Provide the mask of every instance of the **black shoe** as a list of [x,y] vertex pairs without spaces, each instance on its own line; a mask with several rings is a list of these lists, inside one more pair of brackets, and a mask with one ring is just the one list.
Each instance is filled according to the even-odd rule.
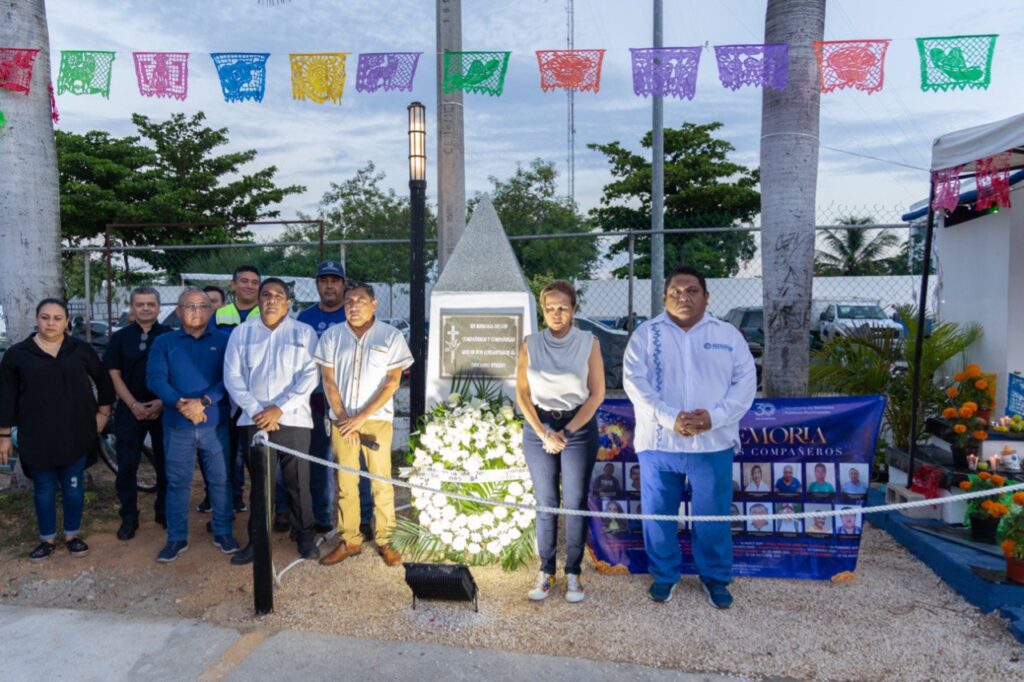
[[286,513],[275,513],[273,520],[273,530],[276,532],[285,532],[289,530],[291,526],[290,527],[289,515]]
[[203,501],[196,507],[196,511],[200,513],[212,513],[212,506],[210,501],[208,497],[204,497]]
[[234,500],[233,507],[234,512],[237,513],[247,512],[249,508],[243,498],[239,498]]
[[332,524],[327,524],[315,523],[314,528],[315,532],[321,534],[325,534],[330,532],[335,529]]
[[124,518],[121,523],[116,535],[119,540],[126,541],[132,539],[135,535],[136,531],[139,527],[139,523],[137,519],[133,518]]
[[166,529],[166,519],[165,515],[161,514],[157,514],[154,518],[155,523],[165,529]]
[[298,550],[300,555],[303,559],[312,560],[321,558],[319,548],[311,537],[304,537],[298,541]]
[[234,566],[250,564],[253,560],[253,553],[254,555],[252,544],[250,543],[245,546],[231,557],[230,562]]
[[39,562],[48,559],[53,554],[56,549],[56,544],[52,542],[42,541],[28,556],[30,562]]
[[72,557],[86,557],[90,551],[88,546],[80,537],[76,536],[66,540],[66,546]]

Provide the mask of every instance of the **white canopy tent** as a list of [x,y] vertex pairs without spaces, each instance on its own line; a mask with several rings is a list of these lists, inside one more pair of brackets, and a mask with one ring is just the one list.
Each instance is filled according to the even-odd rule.
[[[1024,113],[1001,120],[948,133],[935,139],[933,143],[929,195],[927,213],[927,228],[925,238],[923,263],[930,264],[932,259],[935,218],[934,202],[936,191],[936,171],[962,166],[960,173],[961,177],[971,177],[975,175],[978,160],[1011,151],[1010,169],[1024,168]],[[921,353],[925,330],[930,267],[924,267],[921,284],[913,368],[912,405],[918,406],[920,393]],[[913,475],[917,447],[916,436],[910,438],[909,475]],[[916,434],[921,416],[915,408],[911,414],[911,434]]]

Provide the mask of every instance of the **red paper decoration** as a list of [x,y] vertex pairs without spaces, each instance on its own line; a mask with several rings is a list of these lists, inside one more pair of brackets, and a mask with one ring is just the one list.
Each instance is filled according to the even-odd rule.
[[955,210],[959,202],[961,181],[960,176],[963,166],[959,166],[933,171],[932,175],[935,192],[932,204],[933,211],[943,209],[949,211]]
[[556,88],[569,90],[598,92],[599,88],[602,63],[605,50],[598,49],[594,50],[540,50],[536,52],[541,75],[541,89],[546,92]]
[[1007,208],[1011,206],[1010,199],[1009,168],[1011,161],[1011,152],[1007,151],[976,161],[976,173],[977,195],[975,206],[976,211],[985,210],[994,204],[1001,208]]
[[884,62],[889,40],[860,40],[858,41],[815,41],[813,45],[818,62],[821,92],[828,93],[838,89],[852,88],[871,93],[882,89],[884,81]]
[[22,93],[29,94],[34,61],[39,51],[38,49],[15,48],[0,48],[0,88]]

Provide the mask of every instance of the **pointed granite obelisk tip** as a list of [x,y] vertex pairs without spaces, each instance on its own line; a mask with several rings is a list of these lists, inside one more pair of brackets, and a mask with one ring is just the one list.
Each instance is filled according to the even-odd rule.
[[467,225],[433,290],[437,292],[529,292],[529,287],[489,195],[485,193],[476,205],[471,219]]

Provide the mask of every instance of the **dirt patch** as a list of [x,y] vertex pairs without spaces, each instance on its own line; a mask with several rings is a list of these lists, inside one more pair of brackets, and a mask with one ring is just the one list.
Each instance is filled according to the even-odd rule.
[[[565,603],[560,587],[545,603],[531,603],[525,598],[538,566],[508,574],[497,567],[471,569],[480,589],[480,613],[465,604],[422,602],[414,612],[402,568],[387,568],[368,542],[362,554],[331,568],[305,561],[287,573],[275,594],[275,613],[262,619],[252,616],[252,569],[235,567],[213,545],[204,527],[209,515],[190,514],[190,548],[178,561],[162,566],[154,560],[166,537],[148,514],[134,540],[118,542],[111,529],[92,531],[90,556],[75,560],[62,549],[52,560],[34,566],[22,557],[28,545],[9,549],[1,562],[0,601],[24,605],[79,608],[193,618],[248,630],[290,628],[346,635],[571,656],[740,675],[862,680],[1024,678],[1019,646],[998,616],[980,614],[885,533],[866,526],[856,579],[848,585],[806,581],[738,579],[734,584],[735,606],[725,613],[711,609],[693,577],[684,578],[670,604],[657,605],[646,599],[647,576],[604,576],[585,568],[586,601],[575,606]],[[273,548],[278,571],[298,556],[285,534],[274,533]],[[244,541],[245,517],[235,520],[236,535]],[[193,493],[193,504],[202,494],[197,486]]]

